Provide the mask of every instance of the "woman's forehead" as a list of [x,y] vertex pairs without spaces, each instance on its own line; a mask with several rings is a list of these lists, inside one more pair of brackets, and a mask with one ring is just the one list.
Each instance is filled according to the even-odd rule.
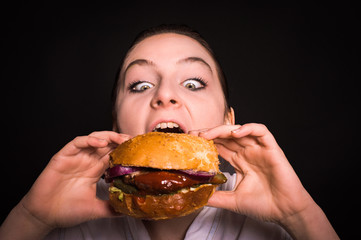
[[192,38],[184,35],[173,33],[164,33],[156,35],[146,38],[134,46],[128,53],[123,65],[123,71],[127,68],[129,64],[139,59],[144,59],[148,61],[153,62],[160,64],[167,64],[171,62],[175,63],[180,61],[183,59],[200,59],[207,63],[211,68],[215,70],[215,64],[213,59],[206,49],[202,46],[199,42]]

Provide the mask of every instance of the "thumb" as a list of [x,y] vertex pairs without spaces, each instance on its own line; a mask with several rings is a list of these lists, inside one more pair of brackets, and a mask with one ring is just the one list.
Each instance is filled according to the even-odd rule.
[[117,213],[114,211],[107,200],[102,200],[98,199],[97,198],[96,203],[93,209],[94,209],[94,215],[96,219],[99,218],[106,218],[123,216],[123,214]]
[[208,201],[208,206],[213,207],[226,209],[232,211],[236,211],[237,208],[236,199],[235,195],[233,191],[216,191],[211,197]]

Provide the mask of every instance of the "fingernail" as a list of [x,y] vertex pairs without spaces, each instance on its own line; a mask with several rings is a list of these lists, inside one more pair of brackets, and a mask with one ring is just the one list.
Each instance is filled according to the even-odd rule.
[[199,131],[200,133],[204,133],[208,131],[210,129],[206,128],[204,129],[200,129]]
[[192,130],[188,132],[188,134],[197,135],[204,133],[208,131],[208,129],[202,129],[198,130]]
[[208,133],[208,129],[203,129],[199,131],[199,134],[206,135]]
[[240,128],[238,128],[236,129],[231,131],[232,133],[236,133],[240,131]]
[[132,138],[131,136],[124,134],[120,134],[120,135],[123,139],[128,140]]

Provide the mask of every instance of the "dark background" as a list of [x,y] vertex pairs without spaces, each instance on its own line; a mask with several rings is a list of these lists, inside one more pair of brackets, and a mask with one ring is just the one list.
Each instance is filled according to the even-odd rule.
[[227,3],[215,4],[205,1],[187,3],[178,1],[144,5],[138,2],[119,3],[105,2],[101,4],[53,4],[16,3],[1,9],[1,51],[2,127],[3,131],[1,171],[2,194],[1,203],[1,222],[29,189],[49,160],[64,145],[78,135],[85,135],[97,130],[111,130],[110,94],[115,74],[121,58],[136,34],[145,28],[163,23],[185,23],[198,30],[214,48],[229,81],[231,104],[235,109],[237,122],[241,124],[252,122],[264,123],[275,136],[306,188],[325,212],[342,239],[352,236],[352,223],[358,220],[359,191],[360,187],[357,168],[360,162],[359,141],[359,84],[356,80],[356,69],[359,65],[359,41],[357,37],[361,27],[354,8],[247,8]]

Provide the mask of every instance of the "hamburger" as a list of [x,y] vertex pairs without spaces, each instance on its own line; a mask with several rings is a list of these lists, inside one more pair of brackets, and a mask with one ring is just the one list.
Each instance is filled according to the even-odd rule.
[[151,220],[168,219],[187,215],[206,205],[218,185],[226,182],[226,178],[219,170],[218,152],[212,140],[207,140],[203,138],[186,134],[155,132],[151,132],[133,138],[119,145],[110,155],[110,165],[105,174],[105,180],[110,183],[109,192],[110,204],[116,212],[122,213],[133,217]]

